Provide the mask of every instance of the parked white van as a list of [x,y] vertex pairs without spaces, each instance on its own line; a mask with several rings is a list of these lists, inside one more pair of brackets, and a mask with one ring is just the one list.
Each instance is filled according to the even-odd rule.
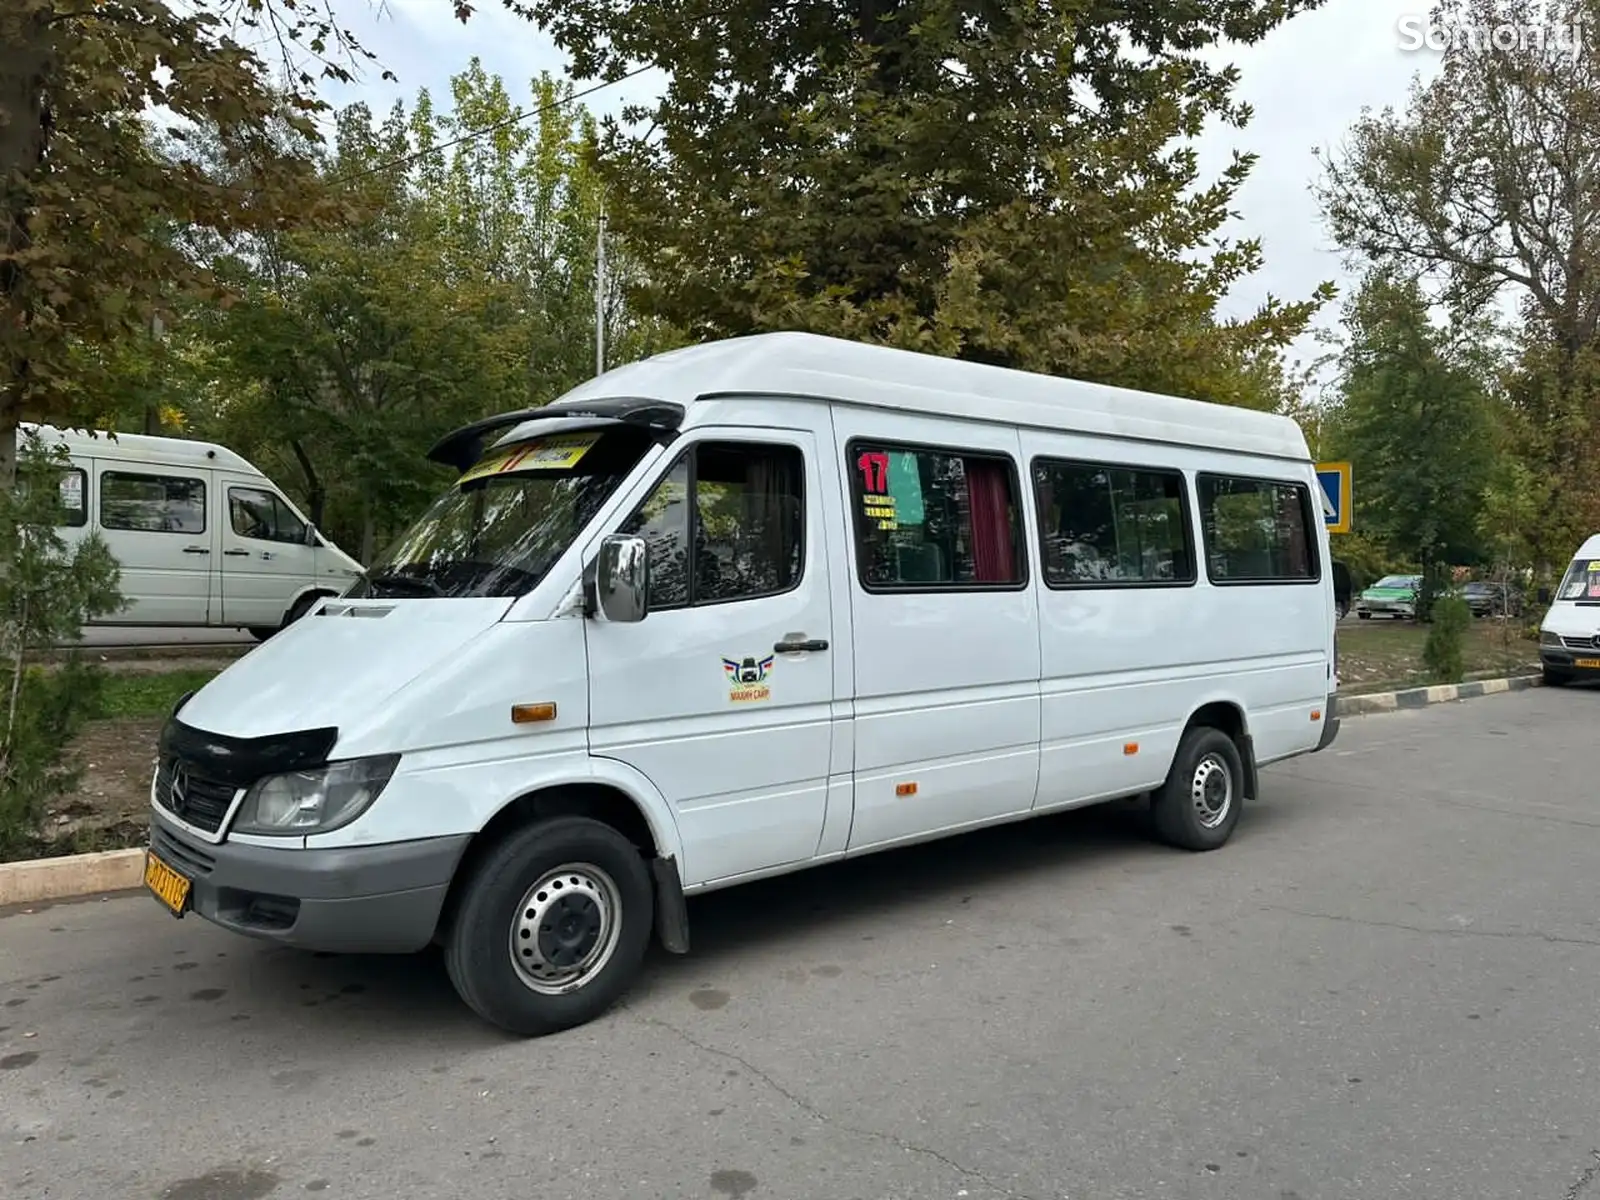
[[360,576],[360,565],[317,531],[261,471],[227,447],[198,441],[145,435],[90,433],[26,426],[46,444],[64,444],[74,465],[60,480],[64,535],[68,540],[99,532],[120,565],[125,607],[94,624],[163,627],[201,626],[242,628],[263,640],[302,616],[318,598],[339,595]]
[[1600,533],[1582,543],[1558,588],[1540,626],[1540,651],[1544,682],[1551,686],[1561,686],[1574,681],[1600,679]]
[[1151,792],[1154,830],[1173,845],[1207,851],[1227,842],[1264,764],[1323,748],[1335,737],[1334,600],[1313,465],[1300,429],[1288,418],[804,335],[781,333],[687,348],[606,373],[548,406],[492,418],[444,438],[429,455],[463,474],[349,594],[328,602],[180,703],[161,735],[146,883],[167,908],[279,943],[332,951],[413,951],[439,941],[460,996],[486,1020],[526,1035],[591,1020],[625,991],[653,933],[672,952],[688,951],[686,895],[1034,815]]

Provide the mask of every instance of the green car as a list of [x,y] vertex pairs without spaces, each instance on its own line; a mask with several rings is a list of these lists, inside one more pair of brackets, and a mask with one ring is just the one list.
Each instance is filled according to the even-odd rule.
[[1415,604],[1421,581],[1421,575],[1392,575],[1384,577],[1362,592],[1356,603],[1356,612],[1359,619],[1370,619],[1375,613],[1401,618],[1412,618],[1415,614]]

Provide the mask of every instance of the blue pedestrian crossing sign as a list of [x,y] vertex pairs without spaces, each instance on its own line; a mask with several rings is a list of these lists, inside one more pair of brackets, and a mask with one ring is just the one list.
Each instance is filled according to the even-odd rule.
[[1319,485],[1320,505],[1328,533],[1350,533],[1352,497],[1351,488],[1352,470],[1350,462],[1318,463],[1316,469]]

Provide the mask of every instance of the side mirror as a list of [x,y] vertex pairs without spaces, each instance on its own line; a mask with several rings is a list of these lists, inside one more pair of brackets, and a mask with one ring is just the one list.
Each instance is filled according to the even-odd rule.
[[602,540],[597,561],[595,580],[595,606],[600,616],[608,622],[631,623],[644,620],[647,610],[648,574],[648,548],[644,538],[613,533]]
[[315,526],[308,522],[305,526],[303,541],[305,545],[316,547],[319,543],[318,538],[318,533]]
[[1541,586],[1537,592],[1537,602],[1542,605],[1549,605],[1552,601],[1552,596],[1551,589],[1547,586]]

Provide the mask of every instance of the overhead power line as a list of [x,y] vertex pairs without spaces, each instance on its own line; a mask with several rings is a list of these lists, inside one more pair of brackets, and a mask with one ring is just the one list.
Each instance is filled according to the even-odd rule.
[[606,80],[551,102],[528,109],[521,110],[504,119],[479,128],[470,130],[434,146],[353,172],[340,174],[339,179],[350,180],[409,165],[430,155],[482,137],[532,118],[560,110],[570,104],[642,74],[654,67],[655,63],[648,63],[611,80]]

